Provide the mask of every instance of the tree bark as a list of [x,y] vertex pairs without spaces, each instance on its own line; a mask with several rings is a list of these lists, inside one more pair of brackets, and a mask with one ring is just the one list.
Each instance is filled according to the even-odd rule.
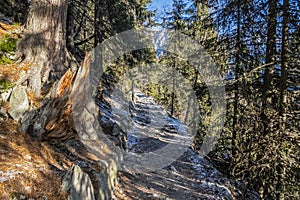
[[266,56],[266,64],[268,65],[265,70],[263,82],[262,106],[262,111],[261,115],[264,126],[263,134],[266,135],[268,134],[270,125],[270,117],[272,116],[268,116],[268,110],[270,109],[271,103],[271,96],[273,71],[275,62],[276,44],[276,37],[277,19],[276,21],[277,13],[277,0],[269,0],[268,3],[268,11],[269,13],[267,18],[268,22],[267,33]]
[[285,123],[286,105],[287,101],[286,97],[287,83],[287,72],[289,56],[288,49],[289,42],[288,38],[289,34],[289,29],[288,25],[289,21],[289,0],[284,0],[283,9],[283,13],[282,32],[282,38],[281,57],[281,70],[280,89],[280,110],[279,108],[280,115],[283,119],[282,128],[284,128]]
[[68,66],[66,48],[66,28],[67,0],[32,0],[30,6],[27,21],[25,25],[25,38],[18,44],[18,53],[23,59],[25,61],[32,63],[31,70],[29,71],[28,82],[28,86],[37,96],[41,95],[43,89],[47,89],[47,86],[51,85],[63,75],[66,71]]
[[232,157],[235,161],[239,160],[237,158],[237,145],[239,141],[237,129],[239,106],[239,98],[240,100],[239,93],[239,80],[241,72],[240,65],[241,44],[241,4],[240,0],[238,0],[237,3],[237,28],[237,32],[236,39],[237,39],[236,43],[235,66],[235,76],[234,93],[234,97],[233,114],[232,133]]
[[[23,131],[30,134],[37,139],[42,140],[61,140],[69,138],[69,136],[74,135],[71,113],[71,101],[70,97],[76,72],[71,66],[71,61],[75,62],[68,54],[66,47],[66,32],[67,10],[67,0],[32,0],[30,5],[28,18],[25,27],[25,36],[18,46],[18,54],[23,58],[22,62],[30,63],[31,66],[25,76],[23,77],[22,84],[27,86],[27,94],[31,93],[35,97],[30,99],[31,104],[29,109],[23,116],[21,120],[21,127]],[[38,103],[33,103],[33,101],[38,101]]]
[[[281,67],[280,90],[280,100],[279,105],[280,105],[279,109],[280,121],[280,138],[284,138],[284,133],[285,135],[286,128],[285,123],[286,125],[287,99],[287,73],[289,56],[289,52],[288,48],[289,44],[289,26],[288,26],[290,18],[289,13],[289,0],[284,0],[283,7],[283,12],[282,31],[282,35],[281,58]],[[277,181],[276,190],[278,191],[276,199],[285,199],[284,193],[285,191],[285,181],[284,179],[286,175],[286,171],[282,160],[279,165],[277,167],[278,180]],[[284,151],[282,150],[281,154],[283,155],[279,156],[286,160],[286,156]]]
[[[263,80],[262,97],[262,106],[260,115],[263,125],[263,127],[261,131],[263,136],[267,136],[270,132],[273,124],[271,124],[272,114],[269,112],[274,108],[271,101],[272,99],[272,90],[273,74],[275,62],[276,47],[276,43],[277,15],[277,4],[278,0],[268,0],[268,9],[267,24],[268,22],[267,29],[267,33],[266,54],[266,58],[265,63],[268,65],[265,69]],[[270,196],[270,192],[268,191],[268,187],[262,177],[259,181],[260,188],[259,192],[262,199],[273,199]]]

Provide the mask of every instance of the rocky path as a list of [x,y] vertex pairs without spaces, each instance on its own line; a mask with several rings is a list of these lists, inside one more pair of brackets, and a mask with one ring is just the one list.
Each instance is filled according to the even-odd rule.
[[[124,102],[118,95],[108,95],[105,100],[110,103],[110,110],[102,106],[101,112],[102,120],[105,119],[105,123],[116,123],[119,127],[130,125],[125,127],[127,134],[127,153],[124,154],[124,170],[119,173],[119,183],[114,192],[114,199],[134,199],[138,200],[151,199],[172,199],[185,200],[208,199],[258,199],[257,194],[249,190],[245,190],[245,184],[228,178],[221,173],[207,160],[188,147],[191,138],[183,124],[178,120],[168,116],[167,112],[151,98],[136,90],[134,97],[134,103],[129,104]],[[177,146],[182,149],[176,149]]]

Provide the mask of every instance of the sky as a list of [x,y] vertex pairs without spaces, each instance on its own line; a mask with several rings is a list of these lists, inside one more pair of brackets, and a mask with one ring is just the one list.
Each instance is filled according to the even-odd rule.
[[154,10],[157,9],[157,14],[159,14],[163,13],[164,10],[169,10],[172,6],[173,0],[152,0],[152,4],[151,2],[148,7],[150,10]]

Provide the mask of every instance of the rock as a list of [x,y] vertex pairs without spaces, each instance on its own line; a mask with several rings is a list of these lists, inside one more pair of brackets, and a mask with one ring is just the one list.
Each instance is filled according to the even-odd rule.
[[94,192],[92,183],[89,177],[86,173],[82,171],[80,167],[74,164],[64,176],[62,182],[62,186],[61,186],[63,191],[68,191],[70,192],[69,197],[70,200],[95,200]]
[[117,173],[118,167],[116,162],[112,159],[108,160],[109,161],[101,160],[101,158],[98,162],[105,168],[98,174],[97,175],[97,180],[99,180],[98,184],[99,188],[98,187],[99,198],[97,199],[101,200],[104,200],[111,199],[113,190],[118,181],[117,180]]
[[12,89],[9,89],[4,92],[0,93],[0,97],[1,101],[5,102],[8,101],[10,94],[11,96]]
[[10,107],[8,110],[9,115],[13,118],[13,119],[18,121],[26,111],[28,109],[29,105],[29,104],[25,88],[24,86],[17,86],[12,92],[9,102]]

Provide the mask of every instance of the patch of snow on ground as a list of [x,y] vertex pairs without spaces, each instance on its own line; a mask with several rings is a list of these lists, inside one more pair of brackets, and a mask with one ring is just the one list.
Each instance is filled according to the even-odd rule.
[[14,171],[10,170],[8,171],[0,171],[0,182],[4,182],[10,179],[12,179],[16,177],[17,175],[22,174],[24,173],[20,171]]

